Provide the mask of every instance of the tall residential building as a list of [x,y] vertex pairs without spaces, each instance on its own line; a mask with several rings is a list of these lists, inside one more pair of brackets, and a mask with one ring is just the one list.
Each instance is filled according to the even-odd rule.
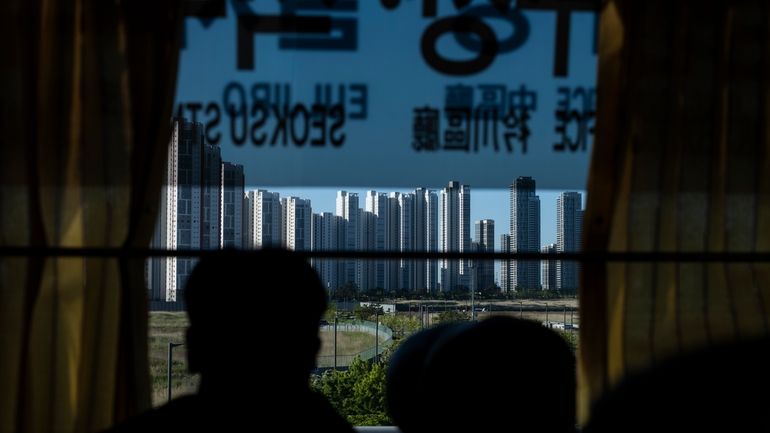
[[[475,226],[475,236],[477,247],[476,251],[481,252],[494,252],[494,220],[487,219],[476,221]],[[495,287],[494,274],[494,261],[490,260],[479,260],[475,262],[476,278],[476,290],[483,290]]]
[[[542,276],[542,286],[543,290],[557,290],[557,260],[542,260],[541,262]],[[544,253],[557,253],[557,244],[549,244],[542,247],[541,252]]]
[[[322,251],[324,243],[323,220],[323,213],[321,214],[313,213],[311,219],[311,251]],[[322,276],[325,260],[320,258],[311,257],[310,261],[311,265],[317,273],[325,288],[327,287],[326,280],[329,278]],[[331,288],[328,289],[329,293]]]
[[[512,265],[511,261],[505,260],[500,261],[500,282],[501,292],[506,293],[513,289],[510,285],[512,280],[509,277],[509,273],[511,269]],[[501,234],[500,239],[500,253],[510,253],[511,249],[511,238],[509,234]]]
[[[386,251],[390,250],[389,245],[388,231],[389,223],[389,203],[387,194],[374,191],[367,191],[365,199],[365,211],[371,213],[375,216],[374,241],[373,251]],[[385,289],[390,287],[390,283],[387,270],[388,260],[377,260],[372,262],[372,267],[370,271],[374,273],[373,282],[373,288]]]
[[[377,218],[375,214],[371,212],[359,209],[360,239],[360,251],[376,251],[377,222]],[[376,263],[368,260],[359,260],[358,266],[360,271],[359,278],[357,285],[362,292],[366,292],[377,288],[375,279],[376,275]]]
[[[149,257],[145,263],[145,279],[148,290],[148,297],[150,301],[166,301],[167,297],[165,279],[165,271],[168,266],[168,262],[167,258],[155,257]],[[166,233],[166,227],[163,222],[165,217],[165,206],[161,205],[154,229],[150,246],[154,249],[165,249]],[[166,195],[165,191],[161,194],[162,198]]]
[[[478,267],[479,265],[479,261],[475,259],[469,259],[468,262],[468,273],[469,277],[467,278],[469,289],[473,291],[479,291],[479,271]],[[471,240],[471,252],[479,252],[479,244],[475,241]]]
[[[408,193],[402,193],[398,196],[399,218],[398,250],[402,252],[414,251],[414,205],[415,199],[414,194]],[[416,284],[414,272],[415,261],[411,259],[401,259],[399,262],[399,274],[398,287],[399,291],[414,291]]]
[[286,197],[282,197],[280,200],[281,205],[280,208],[281,225],[280,223],[281,230],[280,237],[281,241],[280,242],[280,246],[286,248],[287,244],[287,228],[288,224],[287,213],[287,207],[288,203]]
[[[329,212],[324,212],[320,214],[313,214],[311,228],[312,234],[311,249],[314,251],[332,251],[339,250],[344,243],[344,237],[345,223],[344,219]],[[331,259],[320,259],[314,258],[311,262],[323,284],[331,294],[339,287],[338,276],[342,264],[339,260]]]
[[[401,192],[392,192],[388,194],[388,216],[387,237],[387,248],[391,251],[400,251],[400,224],[401,220],[400,201]],[[400,286],[400,260],[396,259],[388,259],[386,262],[386,270],[388,285],[387,289],[392,290],[399,290]]]
[[220,238],[220,248],[243,248],[243,230],[245,225],[243,220],[244,190],[244,174],[242,165],[226,162],[222,162],[221,171]]
[[[209,206],[205,206],[202,199],[204,195],[210,199],[210,195],[202,193],[209,181],[215,174],[211,173],[203,174],[205,145],[202,124],[178,119],[175,123],[175,133],[172,139],[173,154],[170,148],[167,175],[167,242],[165,247],[169,249],[193,249],[208,248],[207,242],[202,242],[204,238],[208,241],[211,232],[202,228],[205,213],[212,210],[209,202]],[[181,298],[183,289],[196,261],[192,258],[167,258],[168,267],[166,273],[167,301],[175,301]]]
[[250,239],[248,233],[248,226],[250,222],[250,212],[249,201],[248,196],[245,191],[245,178],[244,181],[244,193],[241,199],[241,204],[242,216],[241,214],[242,227],[241,248],[249,248],[250,243]]
[[279,193],[274,193],[263,190],[251,190],[246,195],[247,211],[246,232],[247,243],[243,247],[255,249],[270,246],[282,246],[282,219],[281,202]]
[[[393,192],[389,194],[366,191],[366,211],[362,213],[361,222],[362,226],[372,225],[364,221],[364,215],[371,213],[374,218],[374,229],[362,230],[362,248],[364,243],[374,243],[366,250],[385,251],[438,251],[438,219],[437,215],[438,201],[436,193],[422,188],[417,188],[414,193]],[[372,288],[383,288],[387,290],[412,291],[436,290],[437,262],[409,259],[391,259],[368,262],[362,262],[362,279]]]
[[[512,184],[510,188],[510,226],[511,244],[510,248],[512,252],[538,252],[540,248],[540,201],[536,193],[536,181],[530,177],[518,177]],[[509,286],[516,290],[535,290],[540,289],[540,263],[536,261],[512,261],[509,273],[510,282]]]
[[[196,122],[190,122],[183,118],[174,118],[172,134],[168,149],[168,158],[164,177],[159,216],[152,245],[157,248],[170,249],[206,249],[219,248],[221,191],[221,160],[219,148],[205,143],[203,124]],[[152,300],[176,301],[181,298],[183,289],[195,263],[196,259],[168,257],[148,260],[146,269],[148,288]]]
[[[360,213],[359,198],[357,193],[349,193],[346,191],[337,191],[336,202],[336,210],[335,214],[342,217],[345,221],[345,239],[344,250],[349,251],[356,251],[360,250],[360,224],[359,219]],[[355,284],[359,287],[361,275],[360,261],[350,259],[344,261],[344,271],[339,277],[339,281],[340,285],[347,284]]]
[[285,237],[286,241],[284,245],[287,249],[298,251],[310,251],[312,232],[311,228],[312,220],[312,210],[310,200],[296,197],[288,197],[283,199],[283,212],[285,215]]
[[[425,247],[427,252],[437,252],[439,245],[439,238],[438,201],[438,194],[434,191],[424,191],[424,200],[426,212],[425,235]],[[438,279],[438,260],[428,260],[425,264],[426,275],[425,279],[426,291],[430,293],[435,293],[438,287],[439,280]]]
[[[459,249],[460,252],[468,252],[472,251],[471,240],[472,242],[472,225],[470,217],[471,202],[470,185],[461,185],[459,195]],[[471,286],[470,280],[470,276],[468,268],[468,259],[461,259],[459,271],[462,285],[468,288]]]
[[[557,242],[556,247],[558,252],[575,252],[580,251],[581,247],[582,225],[583,220],[582,199],[581,194],[576,192],[563,192],[557,199]],[[556,264],[556,288],[561,291],[566,292],[576,292],[578,288],[578,279],[579,263],[572,261],[558,261]]]
[[206,144],[201,136],[202,150],[201,185],[199,190],[201,195],[202,208],[201,225],[201,241],[200,248],[205,249],[219,249],[221,244],[221,206],[222,200],[221,196],[222,192],[222,162],[220,148],[217,146]]
[[[470,189],[469,185],[463,185],[456,181],[452,181],[441,191],[439,207],[440,233],[440,252],[469,252],[471,247],[470,226]],[[442,292],[460,289],[467,290],[471,281],[467,260],[449,260],[443,259],[441,263],[440,276]]]
[[[424,188],[418,188],[414,190],[413,219],[413,250],[423,252],[436,251],[437,243],[437,197],[435,193]],[[420,292],[432,292],[435,288],[436,261],[428,260],[412,260],[413,273],[412,290]],[[428,266],[432,263],[433,267]]]

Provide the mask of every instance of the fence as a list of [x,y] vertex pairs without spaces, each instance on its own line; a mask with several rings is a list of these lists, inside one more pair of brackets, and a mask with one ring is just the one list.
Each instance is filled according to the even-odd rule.
[[[379,341],[378,344],[360,352],[352,354],[338,354],[336,357],[336,365],[339,367],[345,367],[350,365],[356,356],[364,360],[369,360],[383,353],[388,346],[392,343],[393,331],[383,324],[377,325],[376,323],[367,321],[356,321],[352,322],[337,323],[337,332],[361,332],[377,336]],[[335,355],[317,356],[317,368],[330,368],[335,366]],[[320,326],[320,332],[334,332],[334,324]]]

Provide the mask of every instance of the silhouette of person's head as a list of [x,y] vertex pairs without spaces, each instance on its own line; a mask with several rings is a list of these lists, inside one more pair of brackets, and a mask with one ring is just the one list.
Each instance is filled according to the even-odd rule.
[[264,249],[246,255],[231,251],[202,258],[194,268],[188,280],[185,293],[190,324],[187,335],[188,363],[191,373],[201,373],[201,395],[212,389],[220,395],[223,388],[235,388],[251,381],[260,381],[260,387],[269,386],[265,373],[277,379],[276,388],[281,392],[294,392],[299,387],[306,387],[320,344],[318,333],[320,319],[326,308],[326,295],[319,278],[306,259],[291,251],[279,249]]
[[720,344],[664,360],[651,368],[630,374],[598,401],[593,408],[589,422],[582,431],[588,433],[615,432],[686,431],[699,432],[770,431],[770,397],[767,392],[770,387],[770,338]]
[[350,424],[338,414],[324,397],[310,390],[309,377],[321,342],[318,335],[320,319],[326,307],[325,292],[316,273],[303,257],[289,250],[265,249],[247,253],[230,250],[203,257],[194,268],[188,280],[184,295],[190,322],[186,338],[189,370],[202,375],[198,394],[178,397],[164,405],[145,412],[113,427],[111,433],[158,431],[235,431],[271,428],[277,423],[291,429],[354,433]]
[[420,433],[427,430],[427,418],[421,409],[424,405],[421,382],[424,373],[425,361],[433,348],[440,340],[448,338],[470,325],[457,322],[440,324],[421,331],[411,336],[402,343],[390,359],[386,377],[386,397],[389,414],[396,425],[405,433]]
[[[574,432],[575,422],[575,363],[572,351],[562,337],[537,323],[506,317],[493,317],[471,325],[454,325],[419,335],[415,344],[405,345],[393,356],[407,366],[405,377],[398,379],[399,372],[393,369],[389,382],[402,384],[410,378],[416,382],[411,394],[405,397],[406,386],[398,386],[388,390],[392,413],[397,424],[408,433],[420,431],[424,432],[469,431],[494,432],[515,430],[533,432]],[[399,354],[402,349],[407,353]]]

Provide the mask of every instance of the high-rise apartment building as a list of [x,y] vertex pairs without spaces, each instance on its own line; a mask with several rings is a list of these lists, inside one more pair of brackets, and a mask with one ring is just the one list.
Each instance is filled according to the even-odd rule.
[[[475,242],[477,246],[476,251],[481,252],[494,252],[494,243],[495,229],[494,220],[488,219],[484,219],[475,222]],[[475,290],[485,290],[495,287],[494,276],[494,261],[490,260],[478,260],[474,262],[476,275],[475,277],[476,283]]]
[[[359,250],[364,251],[375,251],[377,244],[377,218],[375,214],[371,212],[359,209],[360,239],[360,245]],[[376,281],[376,263],[368,260],[359,260],[358,265],[360,272],[357,284],[359,288],[363,293],[377,288]]]
[[[512,265],[511,261],[507,260],[502,260],[500,263],[500,282],[501,292],[506,293],[513,289],[511,286],[511,279],[509,275]],[[501,234],[500,239],[500,252],[505,253],[510,253],[511,249],[511,238],[509,234]]]
[[[540,248],[540,201],[536,193],[536,181],[530,177],[518,177],[510,186],[510,232],[511,252],[538,252]],[[510,262],[509,279],[510,277],[509,287],[515,290],[536,290],[541,289],[540,280],[540,261],[530,261],[516,260]]]
[[222,162],[221,169],[221,178],[220,231],[220,248],[243,248],[243,231],[244,223],[243,219],[244,213],[244,173],[242,165],[226,162]]
[[[541,260],[541,267],[542,272],[541,277],[541,281],[543,290],[557,290],[557,260]],[[541,252],[544,253],[557,253],[557,244],[549,244],[542,247]]]
[[[197,200],[196,195],[200,193],[201,209],[201,238],[200,249],[220,249],[221,238],[222,166],[221,152],[219,147],[205,143],[202,136],[200,138],[202,157],[200,174],[201,184],[200,188],[193,188],[193,201]],[[197,158],[192,155],[193,169],[197,171]],[[192,152],[198,152],[194,148]]]
[[[316,251],[331,251],[340,250],[344,244],[344,237],[345,223],[344,219],[329,212],[324,212],[320,214],[313,214],[311,229],[312,233],[311,250]],[[342,263],[338,260],[332,259],[322,259],[314,258],[311,262],[313,266],[316,270],[324,286],[331,295],[339,286],[338,276],[342,267]]]
[[[374,215],[375,219],[374,236],[374,244],[372,250],[381,252],[390,250],[388,234],[389,222],[389,202],[387,194],[374,191],[367,191],[365,199],[365,211]],[[385,289],[390,287],[390,281],[388,277],[388,260],[377,260],[371,262],[371,272],[374,274],[373,279],[373,288]]]
[[[387,238],[387,243],[389,251],[400,251],[400,233],[401,229],[400,192],[392,192],[388,194],[388,215]],[[388,259],[386,262],[386,277],[389,284],[388,290],[399,290],[400,286],[400,260],[396,259]]]
[[[414,245],[415,231],[414,222],[415,218],[414,209],[415,195],[410,193],[401,193],[398,197],[398,206],[399,212],[398,219],[399,223],[398,250],[402,252],[414,251]],[[415,290],[416,282],[414,272],[415,261],[412,259],[400,259],[398,272],[399,276],[398,283],[398,289],[402,292]]]
[[[360,223],[362,227],[361,236],[362,248],[374,251],[438,251],[438,199],[436,193],[422,188],[418,188],[412,193],[393,192],[389,194],[366,191],[366,210],[361,214]],[[437,260],[430,261],[410,259],[388,259],[361,263],[363,287],[403,291],[435,291],[437,284]]]
[[[205,143],[203,125],[198,122],[190,122],[183,118],[174,118],[162,193],[159,217],[151,245],[156,248],[167,249],[219,249],[220,239],[221,173],[221,160],[219,147]],[[180,298],[187,280],[196,262],[195,258],[150,258],[145,266],[150,299],[155,300],[175,301]]]
[[[463,185],[456,181],[451,181],[440,193],[439,213],[440,251],[445,252],[469,252],[471,247],[470,224],[470,189],[469,185]],[[471,281],[467,260],[454,260],[442,259],[441,263],[440,276],[442,292],[460,289],[467,290]]]
[[[558,252],[575,252],[580,251],[581,247],[582,225],[583,220],[582,199],[581,194],[577,192],[563,192],[557,199],[557,242],[556,247]],[[572,261],[557,261],[556,266],[556,286],[560,291],[567,292],[576,292],[578,287],[578,279],[579,263]]]
[[[437,228],[438,224],[437,215],[437,196],[435,192],[422,188],[416,188],[413,194],[414,199],[413,210],[413,251],[432,252],[437,251]],[[436,288],[437,261],[433,260],[412,260],[412,267],[413,279],[411,284],[414,291],[432,293]]]
[[[439,251],[439,244],[438,195],[435,191],[426,190],[423,194],[426,218],[424,234],[425,238],[424,245],[427,252],[435,252]],[[438,272],[439,264],[438,260],[432,259],[425,262],[425,287],[427,292],[431,293],[435,293],[438,288],[439,282]]]
[[246,193],[246,201],[247,211],[246,232],[247,243],[243,247],[254,249],[271,246],[282,246],[282,208],[280,194],[266,191],[267,190],[252,190]]
[[312,232],[311,228],[312,222],[312,209],[310,200],[291,196],[286,198],[282,199],[283,214],[285,215],[285,248],[296,251],[311,251]]
[[[359,198],[357,193],[350,193],[346,191],[337,191],[336,202],[336,210],[335,214],[342,217],[345,221],[345,241],[344,250],[349,251],[359,251],[361,246],[360,237],[360,223],[359,219],[360,213]],[[342,274],[338,276],[341,284],[353,284],[360,285],[361,271],[360,261],[350,259],[344,261],[344,270]]]

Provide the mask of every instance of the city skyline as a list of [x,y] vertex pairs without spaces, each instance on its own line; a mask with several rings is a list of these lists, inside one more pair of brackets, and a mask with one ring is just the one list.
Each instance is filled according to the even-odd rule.
[[[323,214],[332,215],[345,212],[340,203],[340,197],[354,200],[362,213],[356,217],[361,219],[360,224],[366,225],[364,211],[369,212],[370,216],[379,215],[384,207],[388,211],[388,203],[398,202],[400,207],[406,205],[417,208],[419,201],[414,201],[416,195],[423,194],[438,194],[442,196],[440,203],[442,202],[447,188],[426,189],[419,187],[409,191],[384,191],[380,189],[350,190],[341,190],[326,188],[293,189],[279,188],[271,189],[271,193],[304,198],[309,196],[314,198],[310,200],[314,218],[319,217]],[[401,271],[397,269],[404,269],[403,264],[399,265],[391,264],[389,270],[384,263],[371,264],[372,268],[368,269],[369,263],[354,265],[355,260],[347,265],[354,266],[356,278],[351,272],[349,280],[361,282],[362,287],[380,287],[384,281],[393,281],[393,278],[401,278],[400,274],[396,277],[396,272],[406,272],[407,277],[402,277],[417,281],[424,278],[421,274],[415,277],[415,273],[423,271],[410,268]],[[470,235],[477,232],[476,226],[480,223],[498,225],[498,229],[493,234],[493,251],[509,251],[500,240],[500,236],[506,236],[505,229],[510,227],[505,218],[475,218],[480,214],[491,214],[484,204],[488,200],[476,200],[478,191],[473,190],[473,197],[470,201],[470,213],[475,216],[468,221],[468,226],[462,231],[467,231],[470,236],[469,243],[475,248],[479,242],[479,236]],[[549,213],[552,221],[548,226],[551,230],[550,236],[545,236],[532,248],[532,252],[540,251],[541,247],[552,245],[555,250],[557,243],[557,229],[560,225],[556,222],[557,209],[560,198],[566,195],[572,198],[571,202],[574,209],[582,209],[582,192],[542,192],[537,189],[535,198],[538,202],[538,196],[543,195],[549,198],[543,206],[550,211],[534,215],[542,220],[544,215],[547,220]],[[382,250],[400,250],[397,248],[387,248],[383,246],[395,245],[396,240],[379,239],[379,235],[371,234],[372,239],[368,241],[368,245],[378,245],[373,249]],[[325,194],[327,199],[322,202],[329,203],[329,197],[336,197],[337,202],[333,212],[329,212],[325,209],[319,209],[315,203]],[[504,288],[508,286],[504,281],[506,272],[501,270],[496,263],[493,267],[494,281]],[[539,286],[542,262],[535,262],[531,263],[534,285]],[[497,203],[501,202],[504,195],[508,209],[504,212],[510,216],[510,186],[507,192],[495,192]],[[452,269],[451,274],[457,274],[462,285],[467,284],[469,278],[463,278],[464,265],[458,262],[457,269]],[[377,218],[368,224],[388,224],[386,219]],[[570,290],[567,286],[562,287],[561,280],[558,285],[552,284],[547,287],[551,289],[556,288]],[[470,189],[470,185],[463,185],[459,182],[450,181],[449,185],[455,184],[456,188],[465,187]],[[457,221],[456,234],[460,236],[459,213],[456,217]],[[562,251],[574,251],[574,245],[567,245]],[[412,248],[416,251],[423,249],[416,243],[414,246],[405,248]],[[456,246],[455,251],[460,251],[460,240],[458,237]],[[400,218],[397,210],[390,218]],[[426,269],[426,275],[433,275],[430,269]],[[456,200],[459,212],[460,201],[458,196]],[[440,231],[443,223],[440,219],[438,222]],[[481,212],[472,210],[479,207],[483,208]],[[486,193],[491,196],[488,191],[481,190],[481,194]],[[428,288],[433,287],[432,283],[426,283]],[[434,251],[443,251],[440,246]],[[351,245],[338,249],[349,249]],[[362,275],[369,275],[368,280]],[[555,263],[552,273],[556,271]],[[398,282],[399,287],[405,283]],[[373,247],[365,247],[366,251]],[[439,273],[439,283],[442,278]],[[483,278],[477,284],[482,284]],[[467,220],[467,215],[462,219]],[[341,216],[337,218],[346,219]],[[579,230],[576,235],[579,237]],[[580,218],[582,222],[582,212]],[[416,219],[420,221],[422,217]],[[574,221],[570,224],[574,226]],[[485,250],[490,250],[485,246]],[[516,288],[515,284],[511,288]],[[444,237],[440,235],[440,239]]]
[[[435,187],[416,186],[412,189],[402,188],[331,187],[285,187],[251,186],[246,185],[245,189],[246,193],[253,191],[263,190],[285,197],[292,196],[310,200],[313,214],[329,213],[334,214],[336,210],[335,199],[338,191],[345,191],[349,193],[358,194],[361,210],[368,210],[366,203],[368,192],[373,191],[379,194],[388,194],[396,192],[400,194],[409,193],[414,193],[416,188],[439,193],[445,186]],[[470,210],[471,231],[477,222],[483,220],[492,220],[497,227],[495,237],[495,252],[503,251],[500,241],[500,236],[509,230],[510,220],[509,202],[510,198],[510,185],[498,189],[486,188],[473,188],[472,193],[473,197]],[[559,197],[566,192],[577,192],[582,198],[582,208],[585,208],[585,190],[575,190],[563,191],[538,189],[537,194],[541,200],[540,228],[541,246],[557,243],[557,202]],[[477,241],[474,235],[473,241]]]
[[[391,188],[370,188],[357,186],[347,187],[286,187],[252,186],[246,185],[246,191],[262,189],[277,193],[282,197],[289,196],[296,196],[311,200],[311,204],[314,213],[328,212],[334,213],[336,192],[342,190],[352,193],[356,193],[361,197],[366,197],[367,191],[410,193],[416,188],[423,188],[427,190],[438,192],[446,185],[434,186],[416,185],[413,189],[395,187]],[[497,227],[495,243],[496,251],[500,251],[500,234],[509,231],[509,217],[510,184],[498,188],[473,188],[473,199],[471,205],[471,225],[481,220],[488,219],[494,220]],[[557,199],[563,193],[568,191],[580,193],[583,198],[583,208],[585,208],[585,190],[578,189],[570,190],[558,190],[538,189],[537,193],[541,199],[541,246],[557,242]],[[519,176],[515,176],[511,178],[512,182]],[[462,184],[462,178],[456,179]]]
[[[219,147],[205,142],[202,123],[175,118],[160,214],[152,246],[160,248],[258,248],[270,245],[279,245],[292,250],[404,251],[449,252],[498,251],[538,252],[548,242],[541,242],[541,222],[540,201],[534,178],[526,176],[516,177],[509,186],[508,209],[509,238],[502,232],[501,242],[495,247],[495,223],[500,233],[506,219],[489,217],[489,209],[472,199],[472,186],[451,179],[443,189],[417,187],[407,192],[367,190],[363,193],[336,189],[334,214],[313,205],[313,199],[300,194],[246,188],[244,166],[222,160]],[[576,267],[556,264],[556,284],[541,283],[541,262],[511,262],[498,270],[493,264],[465,259],[421,261],[406,259],[373,262],[347,259],[334,264],[314,259],[314,265],[328,288],[333,289],[351,284],[363,291],[381,288],[388,290],[426,292],[491,288],[493,281],[506,290],[536,290],[544,287],[570,291],[576,288]],[[152,299],[176,300],[196,259],[148,260],[147,279]],[[557,251],[574,251],[579,248],[582,219],[582,195],[578,192],[562,192],[557,199]],[[487,214],[480,218],[471,210],[480,208]],[[497,207],[506,202],[498,198]]]

